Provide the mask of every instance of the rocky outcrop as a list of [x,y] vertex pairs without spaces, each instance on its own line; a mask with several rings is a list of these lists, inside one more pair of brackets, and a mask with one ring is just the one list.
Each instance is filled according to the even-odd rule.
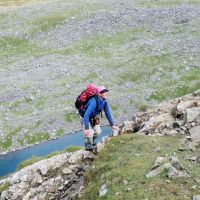
[[183,97],[179,98],[167,103],[161,104],[158,106],[145,112],[138,113],[137,115],[133,117],[132,121],[125,121],[123,125],[120,126],[122,132],[137,132],[141,134],[150,135],[148,136],[154,135],[158,135],[160,136],[165,135],[169,135],[182,134],[187,135],[185,139],[180,147],[181,150],[189,149],[193,149],[200,144],[200,91],[197,91],[193,94],[187,95]]
[[3,185],[8,184],[9,188],[1,193],[0,199],[3,200],[11,199],[12,200],[26,200],[33,199],[31,200],[58,199],[71,199],[76,196],[80,196],[80,192],[83,187],[83,173],[89,169],[91,162],[94,158],[93,154],[87,151],[81,150],[73,153],[66,153],[55,156],[51,158],[40,161],[17,172],[5,179],[0,182],[0,186]]
[[[95,153],[83,150],[81,150],[71,153],[66,153],[55,156],[51,158],[40,161],[30,166],[24,168],[18,172],[11,175],[7,178],[0,181],[0,188],[5,185],[9,185],[9,187],[0,193],[0,200],[42,200],[46,199],[50,200],[63,199],[61,200],[75,199],[80,196],[81,196],[81,192],[84,187],[83,175],[86,171],[90,169],[91,163],[95,158]],[[101,141],[97,145],[96,153],[101,151],[104,147],[106,142],[110,140],[110,138],[118,135],[118,131],[109,136],[103,137]]]
[[146,175],[147,178],[152,177],[159,175],[163,172],[166,172],[167,177],[171,178],[178,177],[183,177],[187,176],[187,173],[181,165],[178,159],[175,157],[165,158],[167,157],[158,157],[155,162],[152,168],[151,167],[151,171],[147,174]]

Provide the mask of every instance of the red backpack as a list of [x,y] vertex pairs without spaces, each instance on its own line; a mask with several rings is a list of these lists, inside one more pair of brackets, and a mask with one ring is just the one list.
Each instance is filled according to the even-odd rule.
[[86,89],[87,90],[85,90],[77,97],[75,102],[75,106],[78,110],[80,115],[83,117],[86,110],[86,106],[89,100],[94,97],[96,101],[97,106],[95,107],[98,107],[98,96],[97,87],[93,84],[89,84]]

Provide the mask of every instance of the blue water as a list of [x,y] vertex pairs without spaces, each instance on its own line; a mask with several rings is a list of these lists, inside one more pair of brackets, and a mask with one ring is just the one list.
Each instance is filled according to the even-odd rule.
[[[84,146],[84,138],[83,133],[84,132],[81,131],[67,135],[65,135],[57,139],[48,141],[37,145],[35,145],[29,148],[24,149],[20,151],[11,152],[5,155],[0,156],[0,176],[4,176],[16,171],[17,166],[23,161],[29,159],[34,156],[44,156],[49,154],[55,151],[59,151],[64,149],[70,146]],[[109,135],[111,132],[111,128],[106,126],[102,127],[102,131],[101,136],[96,140],[98,141],[104,136]]]

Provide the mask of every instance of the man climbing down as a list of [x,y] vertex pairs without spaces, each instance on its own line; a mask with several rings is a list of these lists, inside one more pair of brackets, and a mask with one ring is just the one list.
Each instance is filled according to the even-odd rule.
[[[115,126],[113,122],[112,115],[111,115],[108,103],[106,100],[108,95],[109,90],[104,87],[105,86],[96,87],[96,89],[94,85],[89,85],[86,90],[86,94],[87,92],[92,94],[92,89],[95,88],[96,90],[96,94],[92,96],[91,97],[85,106],[81,106],[83,107],[83,109],[79,109],[79,114],[82,116],[83,120],[83,124],[85,140],[85,146],[86,150],[93,151],[96,147],[96,143],[95,145],[94,140],[101,134],[100,121],[100,116],[103,110],[104,110],[106,116],[109,122],[109,123],[113,130],[118,130],[118,126]],[[79,99],[81,95],[84,97],[84,92],[79,96]]]

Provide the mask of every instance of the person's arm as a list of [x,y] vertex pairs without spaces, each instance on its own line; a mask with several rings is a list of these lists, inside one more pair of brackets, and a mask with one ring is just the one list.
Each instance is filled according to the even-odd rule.
[[88,130],[89,128],[89,118],[93,111],[95,110],[96,106],[96,100],[94,99],[92,99],[88,102],[88,106],[84,115],[84,121],[85,129]]
[[108,120],[111,127],[115,125],[114,124],[110,110],[107,100],[105,103],[105,107],[104,108],[105,114]]

